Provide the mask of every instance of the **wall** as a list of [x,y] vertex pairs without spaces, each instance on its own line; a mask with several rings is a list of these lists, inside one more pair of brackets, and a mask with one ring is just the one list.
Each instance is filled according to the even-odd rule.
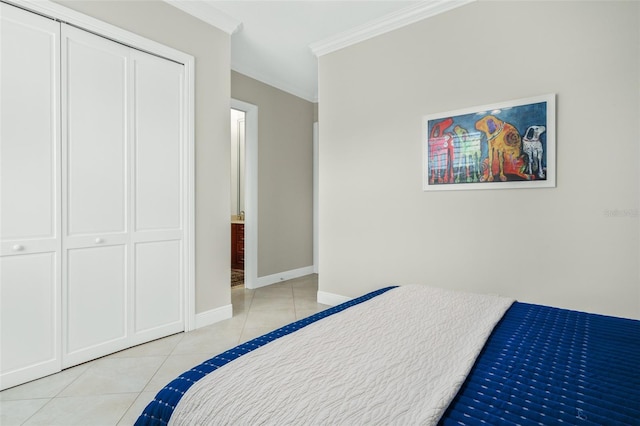
[[196,314],[230,304],[230,232],[229,225],[230,203],[230,134],[229,117],[230,81],[229,77],[230,61],[230,39],[229,35],[161,1],[56,1],[69,8],[184,52],[195,56],[195,221]]
[[[519,300],[640,319],[639,248],[640,232],[638,219],[640,100],[640,3],[634,2],[508,2],[480,1],[324,56],[319,59],[320,151],[320,292],[352,297],[385,285],[414,283],[513,296]],[[422,162],[421,120],[424,115],[549,93],[557,93],[557,188],[541,189],[423,192],[421,185]]]
[[313,265],[313,211],[312,141],[313,103],[307,101],[233,71],[231,75],[231,97],[257,106],[258,112],[258,277],[264,277]]

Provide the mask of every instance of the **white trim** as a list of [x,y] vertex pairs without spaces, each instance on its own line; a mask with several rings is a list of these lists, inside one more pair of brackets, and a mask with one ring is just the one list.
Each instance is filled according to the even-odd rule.
[[195,329],[201,328],[218,322],[232,318],[233,314],[233,309],[231,303],[218,308],[213,309],[200,313],[196,314],[194,323],[195,325]]
[[352,298],[327,292],[319,291],[317,293],[317,303],[331,306],[335,306],[348,301],[352,300]]
[[185,12],[196,18],[217,28],[231,35],[241,28],[242,22],[214,7],[215,3],[207,0],[202,1],[184,0],[163,0],[172,6]]
[[187,204],[184,208],[185,219],[186,224],[185,235],[188,239],[184,251],[186,257],[185,264],[186,270],[185,277],[187,281],[185,292],[185,315],[184,322],[185,332],[195,329],[195,317],[196,313],[195,294],[196,273],[195,272],[195,218],[195,64],[193,56],[189,60],[184,63],[185,71],[185,76],[186,102],[184,122],[187,128],[185,131],[187,140],[187,157],[186,161],[188,169],[187,173],[187,192],[185,195]]
[[258,278],[255,288],[259,288],[273,284],[283,281],[292,279],[308,275],[313,274],[313,266],[309,266],[305,267],[292,270],[286,271],[271,275]]
[[185,305],[185,331],[193,330],[195,318],[195,209],[194,157],[195,135],[194,129],[195,121],[195,61],[193,56],[99,20],[83,14],[48,0],[1,0],[7,3],[61,21],[103,37],[136,49],[172,60],[185,66],[185,79],[184,86],[187,96],[185,112],[185,122],[188,126],[187,132],[188,159],[189,171],[186,194],[188,206],[185,207],[185,236],[187,244],[183,252],[187,268],[186,274]]
[[250,289],[256,288],[257,279],[258,251],[258,139],[258,106],[234,99],[230,99],[230,107],[245,112],[245,232],[245,261],[244,265],[245,269],[245,288]]
[[362,25],[320,41],[310,44],[309,47],[315,55],[319,57],[361,42],[377,36],[403,27],[408,25],[445,12],[470,3],[477,0],[431,0],[418,3]]
[[313,272],[317,274],[319,271],[319,157],[319,124],[317,121],[313,123]]

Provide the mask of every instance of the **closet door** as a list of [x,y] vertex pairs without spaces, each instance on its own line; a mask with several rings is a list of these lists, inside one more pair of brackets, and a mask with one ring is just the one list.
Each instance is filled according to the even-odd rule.
[[0,388],[4,389],[60,370],[60,300],[61,278],[60,263],[61,243],[59,210],[60,205],[59,52],[59,23],[0,2],[0,88],[1,98],[0,113],[0,271]]
[[64,173],[63,210],[64,251],[63,287],[63,367],[71,366],[127,347],[127,313],[129,277],[128,257],[129,234],[128,193],[129,141],[127,118],[129,103],[128,75],[130,71],[128,48],[103,38],[62,24],[63,159]]
[[132,157],[133,187],[132,194],[133,220],[132,248],[133,252],[132,296],[131,313],[133,320],[131,335],[135,344],[184,330],[183,294],[184,270],[183,247],[184,215],[183,208],[185,173],[184,166],[183,107],[184,66],[143,52],[132,50],[134,93],[134,139]]

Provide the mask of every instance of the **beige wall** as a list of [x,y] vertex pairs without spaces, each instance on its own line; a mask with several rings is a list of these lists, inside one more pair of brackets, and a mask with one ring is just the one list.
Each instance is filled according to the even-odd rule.
[[231,76],[231,98],[258,106],[258,263],[258,278],[313,265],[313,175],[313,146],[312,133],[314,104],[248,77],[232,71]]
[[195,164],[196,242],[196,312],[199,313],[230,304],[230,234],[229,223],[230,201],[230,136],[229,111],[230,89],[230,39],[229,35],[161,1],[56,1],[64,6],[189,54],[195,57]]
[[[639,248],[640,232],[638,219],[640,100],[640,3],[634,2],[510,2],[480,1],[327,55],[319,60],[320,140],[320,291],[352,297],[385,285],[414,283],[513,296],[520,300],[640,319]],[[422,159],[421,120],[424,115],[549,93],[557,93],[557,189],[538,189],[423,192],[421,187]]]

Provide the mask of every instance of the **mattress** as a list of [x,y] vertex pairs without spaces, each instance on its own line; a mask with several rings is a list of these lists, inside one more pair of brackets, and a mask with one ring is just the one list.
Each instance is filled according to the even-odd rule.
[[[492,331],[483,341],[456,389],[437,416],[419,424],[544,424],[640,424],[640,348],[640,322],[636,321],[515,302],[507,305],[491,327]],[[136,425],[163,425],[175,420],[172,416],[186,394],[188,398],[203,378],[215,380],[215,371],[261,347],[293,334],[306,327],[353,308],[368,309],[369,303],[394,288],[390,286],[296,322],[230,350],[184,373],[161,390],[140,416]],[[230,424],[222,417],[214,417],[207,422],[213,424]],[[335,418],[325,421],[306,421],[313,423],[348,424]],[[368,419],[350,424],[376,423],[375,418]],[[445,335],[442,342],[434,342],[433,347],[448,343]],[[400,387],[391,390],[401,394],[407,390]],[[448,352],[454,354],[459,350],[450,346]],[[421,406],[414,401],[411,406]],[[425,351],[424,358],[431,355]]]

